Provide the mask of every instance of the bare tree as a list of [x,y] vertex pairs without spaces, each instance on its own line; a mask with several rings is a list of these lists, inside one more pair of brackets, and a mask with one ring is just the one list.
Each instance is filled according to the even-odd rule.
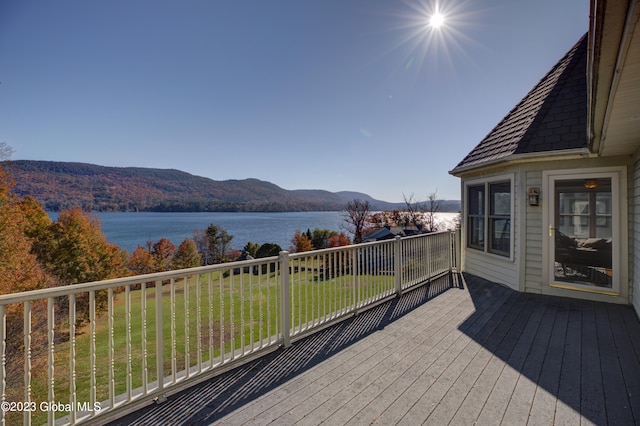
[[425,225],[428,232],[435,232],[439,230],[438,224],[436,222],[436,213],[440,212],[442,208],[442,200],[437,197],[437,190],[428,196],[428,198],[423,208],[424,208]]
[[406,215],[404,219],[404,226],[412,226],[420,227],[422,224],[423,216],[420,203],[418,201],[414,201],[414,196],[413,192],[408,198],[403,192],[403,197],[406,207]]
[[14,151],[15,150],[6,143],[7,142],[0,142],[0,161],[2,161],[9,160]]
[[361,243],[363,234],[368,227],[370,220],[370,205],[368,201],[363,201],[355,198],[353,201],[348,202],[345,211],[345,219],[346,224],[345,228],[354,235],[353,243]]

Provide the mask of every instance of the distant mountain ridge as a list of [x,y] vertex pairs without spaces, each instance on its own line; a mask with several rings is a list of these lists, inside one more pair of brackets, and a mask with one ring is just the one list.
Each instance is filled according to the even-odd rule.
[[404,203],[390,203],[374,199],[366,194],[345,191],[334,193],[323,190],[286,190],[272,183],[254,178],[218,181],[190,174],[181,170],[131,167],[108,167],[85,163],[21,160],[0,163],[16,180],[15,192],[21,196],[29,195],[44,205],[48,211],[57,211],[71,207],[79,207],[92,211],[192,211],[318,211],[343,210],[348,202],[356,198],[370,202],[373,210],[403,209]]

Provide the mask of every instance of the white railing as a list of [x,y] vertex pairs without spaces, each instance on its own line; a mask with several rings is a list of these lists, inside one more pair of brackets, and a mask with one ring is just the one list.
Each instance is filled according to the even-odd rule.
[[397,295],[412,287],[449,272],[457,266],[457,239],[453,232],[433,234],[295,254],[281,252],[281,256],[5,295],[0,296],[0,364],[1,424],[61,423],[72,424],[113,417],[155,399],[161,401],[165,396],[280,346],[289,346],[293,340]]

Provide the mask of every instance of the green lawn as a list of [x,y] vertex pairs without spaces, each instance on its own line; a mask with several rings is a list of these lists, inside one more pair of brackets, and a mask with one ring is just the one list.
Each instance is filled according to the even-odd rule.
[[[167,376],[197,365],[199,355],[203,363],[220,362],[223,356],[229,358],[232,348],[236,350],[249,347],[277,334],[279,326],[279,283],[275,274],[267,272],[255,275],[248,271],[228,276],[218,272],[191,277],[162,285],[162,300],[163,375]],[[156,287],[152,284],[149,288],[116,294],[113,305],[113,384],[116,395],[127,393],[128,382],[130,391],[157,380],[156,361]],[[315,263],[304,267],[293,267],[296,272],[290,275],[292,312],[291,327],[296,332],[320,318],[328,319],[331,313],[345,310],[354,303],[393,289],[393,275],[360,276],[355,280],[352,274],[324,274]],[[96,401],[103,401],[109,398],[110,379],[109,350],[109,312],[101,312],[96,321],[95,343]],[[89,324],[76,330],[75,349],[76,402],[90,402],[91,336]],[[66,403],[70,400],[69,357],[70,341],[56,344],[55,381],[55,401]],[[46,370],[33,375],[32,400],[39,402],[47,400]],[[64,333],[68,319],[62,318],[56,326],[56,333]],[[46,422],[46,413],[35,412],[32,423]],[[35,356],[47,357],[46,350]],[[175,350],[175,367],[171,364]],[[129,335],[131,351],[127,351]],[[58,418],[69,413],[58,413]],[[130,330],[127,334],[127,320]]]

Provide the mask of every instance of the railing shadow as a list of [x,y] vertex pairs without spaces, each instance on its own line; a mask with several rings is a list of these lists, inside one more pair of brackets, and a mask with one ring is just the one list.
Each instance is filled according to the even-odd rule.
[[360,313],[352,317],[293,343],[290,347],[278,350],[169,397],[165,402],[148,406],[110,423],[112,425],[183,424],[195,425],[200,424],[209,424],[263,395],[311,368],[412,311],[428,301],[453,288],[462,287],[462,282],[457,274],[452,272],[423,285],[418,286],[399,297],[383,303]]

